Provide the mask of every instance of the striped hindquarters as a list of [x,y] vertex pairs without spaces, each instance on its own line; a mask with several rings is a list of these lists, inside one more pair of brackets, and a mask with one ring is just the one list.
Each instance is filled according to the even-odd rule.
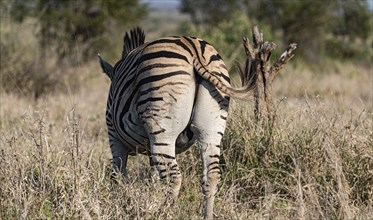
[[[219,55],[213,47],[206,42],[197,38],[183,37],[167,37],[142,45],[129,53],[120,61],[114,66],[114,75],[108,101],[107,122],[108,126],[117,131],[117,136],[135,151],[142,153],[148,150],[147,135],[140,119],[147,118],[154,121],[153,126],[158,126],[158,129],[153,132],[160,133],[165,129],[161,125],[157,125],[157,116],[165,116],[168,110],[164,105],[173,105],[178,102],[178,96],[186,92],[195,93],[197,80],[196,73],[195,60],[205,63],[214,79],[218,79],[225,86],[229,86],[229,79],[227,70]],[[192,100],[184,105],[194,105]],[[172,121],[172,115],[166,116]],[[109,133],[114,135],[114,131]]]

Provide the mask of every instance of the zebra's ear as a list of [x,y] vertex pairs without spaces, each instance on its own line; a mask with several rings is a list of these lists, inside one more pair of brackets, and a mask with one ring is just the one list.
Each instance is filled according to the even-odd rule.
[[113,66],[102,58],[99,53],[98,56],[100,63],[102,69],[105,74],[106,72],[106,74],[112,81],[113,75]]

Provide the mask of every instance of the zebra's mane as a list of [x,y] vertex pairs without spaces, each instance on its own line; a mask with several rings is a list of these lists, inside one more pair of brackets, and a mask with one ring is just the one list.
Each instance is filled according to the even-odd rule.
[[139,27],[137,27],[133,29],[128,33],[128,32],[125,33],[124,38],[124,43],[123,47],[122,58],[126,57],[132,50],[144,44],[145,40],[145,34],[143,30]]

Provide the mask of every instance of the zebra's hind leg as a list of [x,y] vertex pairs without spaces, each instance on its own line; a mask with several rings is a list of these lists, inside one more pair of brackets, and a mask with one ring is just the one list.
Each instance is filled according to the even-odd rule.
[[175,157],[175,150],[174,143],[169,145],[165,143],[155,143],[151,154],[152,163],[156,168],[159,174],[160,179],[163,180],[169,181],[170,185],[169,189],[168,189],[167,193],[172,199],[176,200],[178,196],[181,187],[182,177],[180,170]]
[[204,219],[213,219],[213,211],[215,196],[218,190],[218,184],[220,180],[221,173],[219,165],[220,149],[220,141],[221,137],[215,137],[217,139],[208,141],[202,139],[198,141],[201,153],[203,166],[202,181],[201,186],[202,184],[202,190],[204,197],[203,207],[203,211]]
[[119,172],[123,177],[127,177],[127,171],[126,169],[128,156],[129,152],[127,147],[123,146],[118,140],[110,140],[110,146],[112,154],[113,166],[113,170],[112,177],[116,177]]
[[[182,180],[182,176],[176,159],[176,150],[175,146],[176,140],[178,136],[186,126],[188,122],[188,118],[181,119],[174,116],[174,121],[166,117],[158,121],[158,123],[153,123],[158,126],[153,126],[150,120],[146,121],[146,128],[148,133],[149,139],[151,158],[151,162],[153,166],[155,166],[158,172],[160,179],[169,182],[168,193],[173,199],[177,199],[180,189]],[[186,114],[190,114],[191,108],[187,110],[190,110]],[[184,113],[179,115],[185,115]]]
[[215,195],[218,190],[218,184],[220,180],[221,171],[219,167],[220,147],[221,140],[225,131],[228,106],[229,102],[228,98],[222,95],[210,84],[203,81],[200,86],[196,102],[195,113],[191,125],[191,129],[197,137],[197,142],[200,148],[203,165],[202,182],[202,189],[204,197],[203,210],[204,219],[213,219],[213,210]]

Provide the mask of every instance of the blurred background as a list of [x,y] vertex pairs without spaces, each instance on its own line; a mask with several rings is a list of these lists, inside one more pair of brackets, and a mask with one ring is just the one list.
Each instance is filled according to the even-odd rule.
[[65,88],[67,81],[72,88],[79,88],[79,81],[91,76],[79,76],[69,80],[74,71],[74,67],[96,62],[96,54],[100,53],[113,64],[119,59],[122,48],[122,39],[124,32],[135,26],[144,27],[148,42],[162,36],[177,35],[190,35],[202,38],[214,45],[234,73],[234,65],[244,60],[244,53],[241,47],[241,39],[245,36],[251,37],[251,29],[254,24],[264,31],[265,40],[276,42],[278,47],[274,55],[275,59],[290,42],[299,43],[295,58],[290,62],[294,65],[304,65],[318,71],[325,67],[330,67],[336,63],[349,63],[371,69],[373,40],[372,31],[372,0],[340,0],[318,1],[305,0],[295,1],[283,1],[265,0],[261,1],[241,0],[126,0],[72,0],[68,1],[46,0],[1,0],[1,86],[3,91],[15,93],[36,98]]

